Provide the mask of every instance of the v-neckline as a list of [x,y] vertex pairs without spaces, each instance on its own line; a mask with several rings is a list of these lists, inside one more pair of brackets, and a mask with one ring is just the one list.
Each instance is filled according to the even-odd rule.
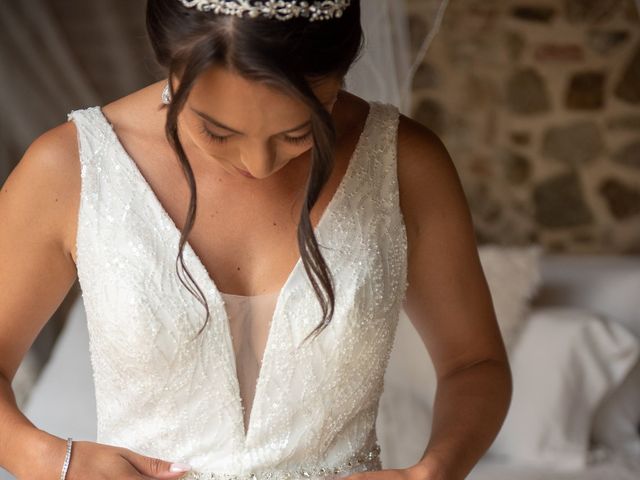
[[[301,255],[297,260],[277,295],[256,382],[256,386],[246,428],[244,424],[243,405],[240,393],[239,382],[229,323],[229,317],[224,304],[224,297],[198,255],[187,239],[184,246],[185,253],[192,257],[201,277],[206,281],[207,287],[203,290],[206,296],[215,300],[215,304],[223,318],[222,322],[227,365],[233,365],[229,380],[232,384],[236,414],[236,425],[240,430],[241,444],[246,445],[251,438],[255,428],[254,412],[262,397],[261,393],[272,347],[274,332],[279,325],[278,320],[281,316],[283,297],[290,293],[289,286],[303,265]],[[320,230],[336,205],[344,196],[346,187],[352,177],[372,125],[378,103],[370,100],[364,124],[348,162],[347,167],[335,191],[320,217],[313,231],[317,239]],[[126,150],[107,117],[103,113],[102,109],[99,105],[95,110],[106,125],[115,145],[130,170],[150,197],[162,220],[177,239],[181,234],[175,223],[142,173],[136,163]]]

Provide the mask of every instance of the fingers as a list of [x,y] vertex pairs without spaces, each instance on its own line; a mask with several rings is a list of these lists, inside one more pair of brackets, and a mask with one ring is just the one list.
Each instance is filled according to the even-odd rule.
[[153,480],[162,479],[179,479],[192,468],[189,465],[184,463],[168,461],[153,457],[142,455],[132,451],[125,449],[119,453],[124,458],[144,477],[141,478],[148,478]]

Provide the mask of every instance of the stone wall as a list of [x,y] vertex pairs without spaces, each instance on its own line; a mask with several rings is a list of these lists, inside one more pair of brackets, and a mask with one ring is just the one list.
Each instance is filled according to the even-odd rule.
[[[524,244],[541,243],[547,251],[581,253],[640,253],[640,22],[634,0],[451,0],[442,24],[415,78],[413,117],[438,133],[451,153],[471,207],[479,243]],[[429,26],[436,0],[407,0],[414,53]]]

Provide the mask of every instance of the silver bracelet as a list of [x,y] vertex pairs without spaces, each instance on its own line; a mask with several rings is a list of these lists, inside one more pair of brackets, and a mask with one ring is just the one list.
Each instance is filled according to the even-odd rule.
[[68,438],[67,439],[67,447],[66,454],[62,470],[60,477],[60,480],[65,480],[70,461],[72,446],[73,441],[71,437]]

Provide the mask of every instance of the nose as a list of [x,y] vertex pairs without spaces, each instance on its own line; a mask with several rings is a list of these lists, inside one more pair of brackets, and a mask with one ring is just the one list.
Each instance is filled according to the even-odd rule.
[[241,153],[241,160],[242,168],[247,171],[256,178],[262,178],[268,176],[274,170],[276,162],[276,153],[274,148],[268,142],[246,147],[248,148]]

